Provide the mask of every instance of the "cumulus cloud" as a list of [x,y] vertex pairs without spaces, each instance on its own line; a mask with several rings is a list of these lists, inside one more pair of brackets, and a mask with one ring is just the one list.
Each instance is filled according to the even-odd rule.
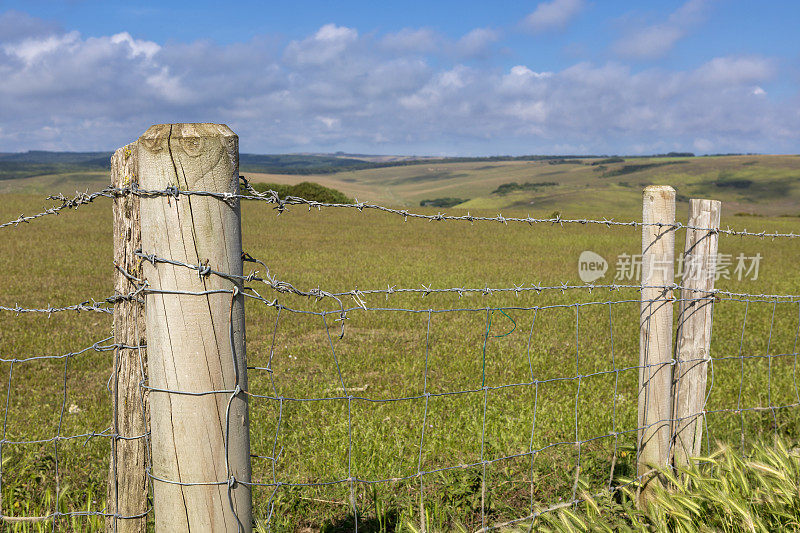
[[129,57],[143,56],[148,59],[152,58],[161,48],[157,43],[148,41],[135,40],[127,31],[111,36],[111,42],[116,45],[123,44],[127,46],[129,50]]
[[59,31],[58,25],[31,16],[25,13],[13,10],[10,10],[0,14],[0,42],[13,42],[27,38],[49,35]]
[[532,91],[537,90],[541,90],[547,86],[545,80],[553,76],[553,72],[536,72],[524,65],[516,65],[500,78],[497,89],[500,93],[509,97],[517,96],[522,98],[526,95],[531,95]]
[[28,66],[35,62],[40,58],[61,49],[68,48],[77,42],[79,36],[78,32],[70,32],[72,33],[58,36],[48,36],[44,38],[32,38],[26,39],[20,42],[3,46],[4,51],[8,54],[22,60]]
[[727,84],[735,86],[766,80],[772,77],[775,71],[774,62],[758,56],[746,56],[744,57],[721,57],[715,58],[698,68],[696,74],[698,78],[710,83],[723,85]]
[[388,52],[396,52],[429,53],[434,52],[441,46],[443,39],[438,33],[429,28],[404,28],[398,32],[385,35],[381,40],[381,44]]
[[456,55],[466,57],[483,57],[489,54],[491,45],[501,37],[498,31],[488,28],[477,28],[472,30],[459,39],[454,45]]
[[450,41],[430,30],[408,29],[391,35],[360,34],[353,28],[328,24],[306,37],[283,44],[266,37],[223,46],[205,40],[188,43],[153,43],[125,33],[101,37],[86,37],[57,29],[1,41],[0,50],[0,151],[35,149],[111,149],[129,142],[154,122],[226,122],[240,135],[242,151],[268,152],[345,150],[404,153],[486,153],[579,151],[594,153],[626,153],[707,147],[723,151],[772,151],[795,146],[800,138],[800,115],[764,90],[779,73],[773,60],[758,56],[727,56],[712,58],[694,69],[669,71],[661,69],[634,70],[625,64],[580,62],[563,69],[545,69],[533,62],[521,61],[503,70],[470,58],[496,45],[497,34],[491,29],[478,29]]
[[585,6],[584,0],[553,0],[538,4],[535,10],[526,17],[523,22],[523,26],[536,33],[554,29],[563,29]]
[[463,66],[458,66],[452,69],[445,71],[437,75],[417,91],[410,95],[402,97],[400,101],[402,106],[415,111],[428,110],[448,104],[451,109],[453,105],[458,105],[458,97],[460,90],[472,82],[473,71]]
[[704,21],[710,4],[710,0],[689,0],[668,16],[666,22],[642,27],[639,22],[635,22],[630,30],[614,44],[613,48],[616,53],[623,57],[639,59],[651,59],[663,56],[673,49],[677,42],[688,34],[691,28]]
[[484,59],[491,56],[493,51],[493,45],[503,36],[499,30],[491,28],[476,28],[471,30],[457,39],[451,39],[429,28],[405,28],[397,32],[388,34],[379,40],[379,46],[385,53],[394,54],[438,55],[458,59]]
[[354,29],[333,24],[327,24],[322,27],[312,36],[301,41],[293,41],[286,47],[285,57],[289,62],[299,65],[310,65],[314,66],[321,65],[340,58],[358,39],[358,33]]

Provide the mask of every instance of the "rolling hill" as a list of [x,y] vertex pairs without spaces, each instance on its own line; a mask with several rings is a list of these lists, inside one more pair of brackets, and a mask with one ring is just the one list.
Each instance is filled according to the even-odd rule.
[[[360,200],[407,207],[420,206],[421,202],[453,209],[525,210],[538,215],[560,211],[563,215],[578,217],[590,214],[614,216],[637,209],[642,188],[651,184],[669,184],[677,189],[679,202],[685,202],[691,197],[705,197],[723,200],[727,214],[800,216],[800,155],[759,155],[583,158],[574,156],[544,156],[436,159],[416,159],[342,154],[310,154],[264,155],[241,154],[241,173],[253,181],[291,185],[310,180]],[[73,153],[28,152],[23,154],[0,154],[0,192],[44,194],[101,188],[107,184],[108,152]]]
[[639,206],[641,190],[649,184],[669,184],[676,188],[679,202],[686,202],[691,197],[704,197],[722,200],[728,213],[800,216],[800,156],[773,156],[757,155],[666,158],[626,158],[621,161],[602,164],[597,159],[536,161],[519,161],[428,163],[419,165],[373,169],[298,177],[277,174],[243,173],[255,181],[292,184],[302,180],[314,181],[361,200],[404,206],[418,206],[422,201],[440,198],[454,198],[466,200],[448,209],[500,209],[519,208],[539,214],[557,211],[570,216],[580,216],[584,213],[628,213]]

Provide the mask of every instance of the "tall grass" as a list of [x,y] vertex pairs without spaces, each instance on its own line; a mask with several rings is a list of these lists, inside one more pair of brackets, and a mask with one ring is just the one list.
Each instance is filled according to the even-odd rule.
[[[269,517],[272,531],[352,531],[355,520],[351,496],[358,508],[359,531],[395,531],[426,521],[430,532],[480,528],[482,504],[488,525],[515,519],[548,505],[570,500],[576,476],[593,494],[608,484],[613,463],[615,478],[633,475],[635,433],[613,434],[635,428],[638,354],[638,292],[463,295],[400,295],[367,297],[370,307],[421,309],[477,309],[429,315],[386,310],[349,312],[343,339],[331,321],[332,340],[319,316],[282,311],[253,302],[247,304],[247,354],[249,365],[273,370],[248,372],[251,392],[272,396],[272,380],[283,398],[329,398],[313,402],[283,402],[268,398],[253,399],[250,406],[254,480],[283,483],[276,492],[271,486],[254,489],[255,516],[263,527]],[[609,260],[640,251],[641,237],[635,230],[589,226],[573,227],[406,222],[377,213],[290,210],[278,217],[264,206],[250,204],[243,207],[243,249],[267,263],[271,274],[302,289],[317,287],[332,291],[387,287],[509,287],[515,284],[578,282],[576,260],[583,250],[593,250]],[[0,397],[5,401],[2,485],[3,515],[18,517],[104,508],[102,501],[108,468],[111,409],[106,384],[113,365],[112,352],[88,352],[72,358],[0,364]],[[800,412],[796,409],[735,413],[736,409],[796,403],[796,341],[800,318],[797,304],[721,301],[714,307],[713,380],[707,408],[710,439],[739,444],[741,433],[750,438],[778,433],[792,443],[799,440]],[[0,233],[0,304],[38,307],[109,296],[112,277],[110,204],[99,203]],[[110,335],[111,317],[91,313],[17,316],[0,314],[0,357],[5,359],[64,354]],[[719,288],[748,293],[796,293],[800,277],[796,265],[798,242],[720,237],[721,253],[764,256],[758,281],[719,280]],[[39,197],[2,195],[0,221],[41,209]],[[290,295],[276,295],[286,307],[316,311],[337,309],[329,299],[317,302]],[[348,390],[371,401],[411,397],[418,399],[382,403],[353,399],[350,425],[332,347]],[[531,311],[522,307],[631,298],[629,303]],[[58,518],[55,530],[93,530],[97,520],[77,516]],[[752,229],[796,230],[796,219],[764,218]],[[354,477],[380,483],[355,483],[352,495],[347,482],[314,487],[306,484],[347,479],[349,462]],[[422,441],[425,371],[428,393],[475,392],[430,398]],[[494,387],[531,382],[531,374],[543,383],[494,389],[486,393],[485,420],[483,384]],[[510,318],[496,312],[487,338],[487,310],[502,307]],[[95,431],[92,439],[51,440]],[[530,216],[549,215],[545,208],[535,208]],[[722,222],[740,228],[741,219]],[[494,461],[483,473],[482,459]],[[479,497],[485,480],[486,500]]]
[[785,440],[776,439],[774,444],[759,443],[747,455],[727,445],[720,445],[710,456],[698,458],[698,462],[689,467],[675,470],[659,469],[666,482],[663,487],[654,487],[652,503],[642,510],[637,509],[634,503],[637,484],[631,484],[614,494],[607,492],[596,497],[584,495],[585,501],[580,507],[560,510],[555,513],[543,515],[537,531],[571,533],[587,531],[598,532],[654,531],[685,532],[758,532],[799,531],[800,525],[800,449],[791,447]]

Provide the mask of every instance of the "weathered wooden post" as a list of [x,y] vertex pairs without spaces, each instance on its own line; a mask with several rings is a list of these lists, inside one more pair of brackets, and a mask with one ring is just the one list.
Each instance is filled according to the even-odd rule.
[[657,480],[657,476],[648,475],[653,466],[667,466],[669,462],[672,410],[672,380],[673,296],[670,287],[674,281],[675,190],[668,186],[648,186],[643,192],[642,262],[640,332],[640,356],[639,363],[637,472],[643,485],[639,499],[640,504],[646,505],[649,485]]
[[[146,400],[141,386],[145,364],[146,350],[133,348],[144,344],[145,334],[144,306],[140,299],[120,299],[114,303],[113,319],[115,350],[112,380],[113,426],[112,447],[107,495],[107,512],[112,515],[106,521],[106,530],[110,532],[129,533],[145,532],[147,519],[144,513],[148,510],[147,443]],[[139,198],[131,194],[115,197],[113,204],[113,232],[115,273],[114,290],[117,296],[129,295],[135,291],[137,285],[126,275],[141,276],[140,262],[133,252],[141,246]],[[122,189],[138,182],[137,166],[138,144],[134,142],[116,151],[111,160],[111,185]],[[139,518],[116,518],[121,516]]]
[[[719,234],[715,231],[699,230],[687,227],[683,265],[682,288],[679,306],[674,395],[673,456],[675,466],[686,466],[691,458],[700,455],[708,365],[711,339],[713,299]],[[688,226],[718,230],[720,222],[721,206],[720,201],[692,199],[690,203]]]
[[[250,480],[249,436],[243,295],[238,292],[242,282],[168,263],[144,261],[144,277],[149,284],[146,300],[146,311],[155,518],[157,531],[252,531],[251,497]],[[241,276],[243,272],[239,200],[204,196],[174,194],[141,198],[142,242],[143,253],[191,265],[205,265],[216,271]],[[162,191],[171,186],[178,190],[236,193],[238,189],[238,137],[224,124],[170,124],[152,126],[139,139],[138,164],[141,189]]]

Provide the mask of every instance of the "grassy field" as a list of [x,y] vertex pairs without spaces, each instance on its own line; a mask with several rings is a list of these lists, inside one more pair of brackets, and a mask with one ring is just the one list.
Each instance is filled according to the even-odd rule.
[[[491,524],[524,516],[534,509],[571,499],[576,478],[594,491],[635,472],[634,433],[635,416],[638,351],[638,291],[566,291],[562,292],[367,296],[364,301],[373,311],[349,311],[341,339],[340,322],[294,311],[337,311],[336,302],[262,292],[288,308],[282,311],[252,302],[247,304],[248,361],[250,366],[265,367],[272,356],[272,375],[255,369],[249,374],[251,392],[287,398],[330,398],[313,402],[284,401],[278,426],[279,400],[256,399],[250,403],[254,481],[299,484],[342,481],[351,477],[372,482],[256,489],[254,496],[256,516],[262,529],[271,510],[272,531],[352,531],[352,502],[358,506],[359,531],[411,530],[420,523],[420,493],[429,530],[479,529],[483,517]],[[630,228],[415,221],[373,212],[291,209],[280,216],[263,204],[247,204],[243,211],[244,250],[268,264],[272,275],[301,289],[320,287],[328,291],[398,287],[511,287],[515,285],[578,283],[577,261],[581,251],[592,250],[609,260],[613,269],[600,283],[611,281],[616,256],[640,252],[641,234]],[[0,363],[0,383],[6,383],[2,456],[2,514],[25,515],[103,508],[109,440],[102,436],[52,441],[53,437],[100,433],[111,424],[107,387],[113,353],[90,351],[64,359]],[[738,187],[710,187],[694,173],[702,163],[715,181],[725,170],[701,159],[649,169],[649,177],[625,175],[601,179],[589,165],[503,164],[458,178],[442,177],[439,189],[415,179],[425,167],[371,170],[329,177],[375,192],[390,170],[397,183],[373,199],[341,186],[351,196],[409,204],[422,197],[483,195],[508,181],[558,181],[563,194],[548,190],[521,211],[522,200],[503,198],[503,214],[604,216],[639,219],[640,181],[663,179],[687,196],[701,193],[724,200],[722,225],[798,232],[798,218],[732,216],[744,208]],[[0,232],[0,305],[32,307],[75,303],[111,295],[111,204],[102,202]],[[715,305],[713,352],[715,359],[708,411],[797,403],[795,375],[799,305],[722,300]],[[74,352],[110,335],[110,316],[92,313],[17,316],[0,314],[0,359],[7,360]],[[721,236],[720,253],[762,256],[758,280],[719,280],[718,288],[749,293],[800,294],[799,242]],[[741,444],[777,433],[796,443],[800,418],[792,408],[743,413],[717,412],[708,416],[709,440]],[[733,179],[752,167],[772,170],[753,174],[751,187],[764,180],[790,184],[781,196],[789,207],[778,212],[771,189],[750,205],[754,212],[788,214],[794,208],[796,159],[785,156],[746,165],[740,159]],[[7,194],[0,196],[0,222],[38,211],[44,204],[39,196]],[[83,531],[100,526],[100,521],[65,517],[55,529]],[[500,205],[483,205],[476,199],[471,213],[495,215]],[[451,178],[463,181],[462,194],[446,187]],[[355,400],[342,399],[342,381]],[[384,173],[372,183],[360,176]],[[18,525],[19,530],[38,530],[36,525]],[[557,179],[543,173],[562,172]]]
[[[276,174],[243,173],[257,181],[292,184],[301,181],[313,181],[342,191],[361,200],[416,207],[422,200],[449,197],[468,199],[458,208],[469,209],[500,209],[517,208],[540,213],[558,211],[567,216],[579,217],[588,210],[613,215],[624,214],[639,202],[640,190],[647,185],[667,183],[676,188],[682,205],[692,197],[711,197],[724,201],[728,214],[746,213],[770,216],[800,215],[800,156],[723,156],[684,158],[629,158],[623,162],[601,165],[591,165],[598,160],[584,160],[580,163],[556,164],[546,161],[522,162],[460,163],[425,164],[300,177]],[[505,194],[492,194],[500,185],[511,183],[553,183],[557,185]]]
[[75,172],[37,175],[33,177],[17,178],[0,180],[0,193],[33,194],[41,196],[61,192],[67,195],[72,194],[76,191],[97,190],[106,186],[108,182],[108,171],[91,172],[87,171]]
[[[250,173],[244,162],[242,174],[257,182],[289,184],[311,181],[339,190],[359,200],[401,206],[418,206],[421,201],[442,198],[455,198],[466,200],[457,207],[463,209],[517,209],[549,214],[557,210],[567,216],[580,217],[588,210],[614,216],[626,213],[639,202],[640,189],[651,184],[669,183],[676,188],[681,207],[692,197],[711,197],[724,201],[728,214],[750,214],[768,216],[800,216],[800,156],[755,156],[736,156],[668,158],[628,158],[620,162],[601,164],[599,159],[539,161],[424,162],[412,165],[341,172],[303,175]],[[14,179],[0,179],[0,192],[47,194],[55,192],[70,194],[77,190],[96,190],[107,185],[107,173],[89,169],[83,172],[71,172]],[[547,185],[503,194],[494,193],[500,186],[515,182]]]

